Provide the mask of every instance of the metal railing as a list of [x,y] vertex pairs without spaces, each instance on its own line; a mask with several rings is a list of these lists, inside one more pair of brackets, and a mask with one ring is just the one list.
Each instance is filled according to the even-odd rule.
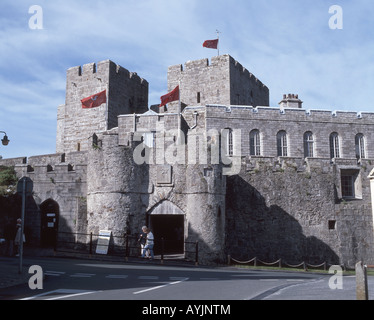
[[[57,232],[54,244],[54,251],[57,252],[94,255],[103,256],[103,254],[96,253],[96,249],[98,245],[99,234],[89,233],[81,233]],[[138,242],[139,237],[126,234],[120,235],[115,235],[111,234],[110,241],[106,244],[99,243],[99,247],[103,247],[107,246],[107,256],[123,257],[126,261],[131,257],[135,258],[141,256],[141,246],[139,240]],[[181,245],[179,250],[170,250],[171,242],[162,238],[161,239],[155,248],[155,255],[160,256],[161,263],[163,263],[164,259],[171,255],[184,255],[184,259],[195,262],[198,266],[199,258],[199,245],[198,241],[182,241]]]

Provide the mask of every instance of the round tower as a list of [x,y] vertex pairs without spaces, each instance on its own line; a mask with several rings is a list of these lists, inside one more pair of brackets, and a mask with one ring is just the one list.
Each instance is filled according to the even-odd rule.
[[123,237],[126,234],[134,234],[137,228],[142,225],[145,221],[136,221],[142,217],[136,213],[144,212],[147,205],[148,193],[149,171],[147,165],[138,165],[134,163],[133,154],[134,146],[132,140],[130,146],[122,146],[118,145],[118,129],[114,129],[97,135],[88,151],[87,184],[87,231],[97,234],[99,230],[108,230],[112,231],[113,238],[115,243],[117,236]]

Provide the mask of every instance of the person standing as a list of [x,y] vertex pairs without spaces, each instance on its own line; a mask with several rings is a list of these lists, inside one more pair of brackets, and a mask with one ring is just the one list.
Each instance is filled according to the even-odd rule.
[[147,250],[149,250],[151,255],[151,258],[153,261],[154,257],[154,253],[153,249],[154,245],[154,236],[150,229],[149,228],[145,228],[145,232],[147,233],[147,238],[146,243],[143,250],[142,257],[143,258],[144,258]]
[[22,221],[21,219],[17,219],[16,234],[14,241],[15,253],[16,256],[19,256],[19,248],[21,244],[21,241],[25,242],[25,238],[23,233],[22,235]]
[[[139,237],[138,242],[140,243],[141,249],[140,254],[142,255],[144,248],[146,244],[147,237],[147,233],[146,232],[147,228],[148,227],[144,226],[142,227],[142,231]],[[146,252],[146,256],[148,257],[149,255],[148,249]]]

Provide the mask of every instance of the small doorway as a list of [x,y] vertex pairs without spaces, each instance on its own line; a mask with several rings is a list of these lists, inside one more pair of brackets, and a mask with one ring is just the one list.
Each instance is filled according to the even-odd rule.
[[164,247],[163,254],[184,254],[184,215],[162,214],[158,215],[150,215],[150,226],[155,238],[155,242],[154,249],[155,254],[161,254],[162,244],[162,237],[164,240]]
[[58,228],[59,216],[59,207],[56,201],[51,200],[47,200],[40,205],[41,212],[41,242],[42,246],[46,247],[50,247],[56,244]]

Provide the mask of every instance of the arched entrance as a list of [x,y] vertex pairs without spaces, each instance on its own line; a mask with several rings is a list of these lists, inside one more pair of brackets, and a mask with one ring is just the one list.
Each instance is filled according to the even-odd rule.
[[154,248],[155,254],[161,254],[162,238],[164,239],[164,247],[163,254],[183,254],[184,252],[185,216],[182,210],[169,201],[164,201],[156,206],[149,214],[149,225],[155,237],[155,244]]
[[42,246],[54,246],[56,242],[57,238],[58,227],[59,217],[59,207],[58,203],[51,199],[45,201],[40,205],[41,215],[41,242]]

